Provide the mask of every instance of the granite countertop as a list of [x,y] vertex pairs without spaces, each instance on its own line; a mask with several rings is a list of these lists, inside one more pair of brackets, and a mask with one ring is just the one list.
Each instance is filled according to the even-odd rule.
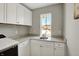
[[40,39],[40,36],[21,36],[23,37],[13,38],[8,38],[0,39],[0,52],[6,49],[15,45],[17,45],[22,42],[27,41],[27,43],[30,39],[33,40],[37,40],[49,42],[56,42],[61,43],[65,43],[63,39],[62,41],[62,38],[53,38],[53,36],[51,40],[44,40]]
[[64,41],[59,39],[53,38],[51,40],[47,40],[37,39],[30,39],[32,40],[36,40],[48,42],[52,42],[61,43],[66,43]]
[[38,40],[51,42],[55,42],[64,43],[64,40],[61,38],[53,38],[53,36],[51,40],[44,40],[40,39],[40,36],[24,36],[22,37],[14,38],[14,40],[18,41],[20,43],[26,40],[30,40],[28,39],[34,40]]
[[16,41],[10,38],[2,38],[4,39],[0,39],[0,52],[4,50],[9,48],[18,44],[18,41]]
[[18,41],[20,43],[21,43],[30,39],[29,37],[20,37],[22,38],[18,38],[12,39]]
[[40,37],[38,36],[21,36],[23,37],[12,38],[14,40],[19,42],[19,43],[30,40],[31,39],[40,39]]

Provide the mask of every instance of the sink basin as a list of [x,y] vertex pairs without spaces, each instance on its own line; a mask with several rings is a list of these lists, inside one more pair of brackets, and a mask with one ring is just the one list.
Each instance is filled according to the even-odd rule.
[[40,37],[40,39],[48,39],[48,37]]

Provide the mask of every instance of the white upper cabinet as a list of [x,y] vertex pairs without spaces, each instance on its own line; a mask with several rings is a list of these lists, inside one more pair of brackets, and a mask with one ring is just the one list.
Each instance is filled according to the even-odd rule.
[[0,3],[0,23],[4,23],[5,21],[5,4],[4,3]]
[[26,8],[24,8],[24,24],[27,25],[32,26],[32,11],[31,11]]
[[7,18],[7,23],[16,24],[16,4],[14,3],[8,3],[7,6],[7,16],[6,14]]
[[3,3],[0,3],[0,23],[6,23],[11,24],[15,24],[19,25],[17,24],[24,25],[32,26],[32,11],[31,11],[25,7],[20,4],[14,3],[5,3],[7,4]]
[[17,3],[17,7],[16,18],[17,16],[16,23],[19,24],[24,24],[24,10],[22,5],[18,4]]
[[16,19],[18,24],[26,25],[31,26],[32,24],[32,12],[30,10],[19,4],[17,4],[17,14],[16,12],[17,16],[16,14],[17,18],[18,19]]

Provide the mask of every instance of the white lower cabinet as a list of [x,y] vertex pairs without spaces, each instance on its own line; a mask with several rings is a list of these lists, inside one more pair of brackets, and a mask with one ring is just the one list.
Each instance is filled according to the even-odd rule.
[[65,52],[64,51],[65,49],[64,48],[65,44],[64,43],[52,42],[48,42],[35,40],[31,40],[31,49],[30,53],[31,51],[31,56],[64,56]]
[[35,40],[31,40],[31,56],[53,56],[54,55],[53,52],[54,51],[53,48],[53,44],[45,42],[43,42]]
[[65,44],[64,43],[52,42],[48,42],[36,40],[27,40],[23,42],[18,44],[18,55],[21,56],[64,56],[65,54],[65,49],[64,48]]
[[31,49],[30,53],[31,51],[31,56],[40,56],[40,42],[36,40],[31,40]]
[[43,42],[42,43],[40,46],[40,55],[43,56],[53,56],[54,55],[53,51],[54,52],[53,44],[52,44],[48,42],[49,43],[45,42],[47,43]]
[[64,56],[65,54],[65,49],[64,48],[65,44],[63,43],[55,43],[54,47],[55,45],[54,49],[55,53],[54,51],[55,55],[56,56]]
[[21,43],[19,43],[18,48],[18,55],[21,56],[29,56],[30,55],[29,42],[30,41],[25,41]]

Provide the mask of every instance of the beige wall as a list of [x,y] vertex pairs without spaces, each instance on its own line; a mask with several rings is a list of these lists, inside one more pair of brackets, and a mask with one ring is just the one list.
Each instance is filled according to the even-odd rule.
[[23,36],[28,34],[28,27],[26,26],[20,26],[12,25],[4,24],[0,24],[0,34],[3,34],[7,36],[8,37],[13,37],[11,38],[16,37],[18,37]]
[[61,4],[55,4],[57,5],[53,5],[49,6],[36,9],[33,10],[33,23],[31,24],[33,24],[32,28],[33,32],[31,33],[40,35],[40,14],[49,13],[53,14],[52,15],[52,35],[55,35],[62,36],[63,28],[62,30],[63,22],[62,24],[63,20],[62,22],[63,18],[63,5]]
[[78,47],[79,43],[79,18],[78,20],[74,20],[74,4],[72,4],[68,3],[70,4],[65,4],[64,8],[65,7],[64,11],[65,13],[64,12],[65,18],[64,17],[65,21],[64,24],[65,22],[65,27],[64,34],[65,38],[67,41],[68,51],[69,55],[73,56],[77,56],[78,55],[79,57],[79,45]]

